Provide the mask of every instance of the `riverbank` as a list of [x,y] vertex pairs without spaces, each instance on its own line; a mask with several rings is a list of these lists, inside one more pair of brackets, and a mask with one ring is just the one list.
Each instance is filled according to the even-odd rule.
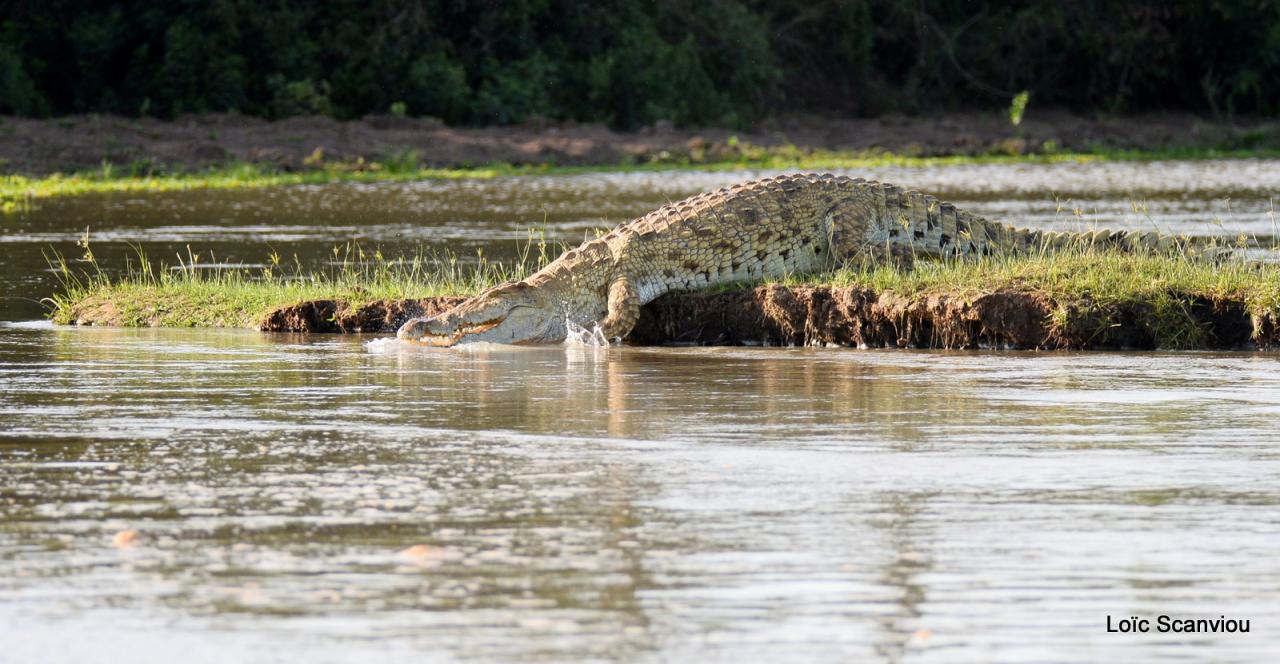
[[788,168],[793,169],[866,168],[891,164],[923,167],[950,163],[1237,157],[1280,155],[1280,124],[1260,119],[1218,124],[1185,113],[1101,118],[1046,111],[1028,115],[1017,127],[1000,114],[961,113],[929,118],[893,116],[865,119],[787,117],[745,133],[722,129],[684,130],[663,126],[632,133],[615,132],[598,125],[534,122],[505,127],[455,128],[431,120],[382,115],[345,123],[322,117],[302,117],[274,122],[234,115],[191,116],[172,122],[104,116],[80,116],[54,119],[0,118],[0,208],[15,212],[46,197],[101,192],[161,191],[197,188],[223,189],[348,181],[358,182],[581,172],[587,170]]
[[887,153],[800,152],[792,148],[758,149],[732,160],[709,162],[674,161],[592,166],[567,166],[497,163],[471,168],[423,168],[414,154],[373,162],[327,163],[299,172],[280,171],[260,164],[234,163],[195,172],[156,172],[141,170],[122,170],[108,163],[93,171],[32,177],[17,175],[0,176],[0,213],[14,213],[32,209],[41,199],[89,194],[152,193],[198,189],[222,190],[346,182],[361,183],[471,178],[482,179],[511,176],[679,170],[721,171],[747,169],[832,170],[897,166],[917,168],[975,163],[1048,163],[1074,161],[1157,159],[1167,156],[1184,159],[1264,156],[1264,153],[1211,151],[1170,153],[1142,152],[1119,152],[1104,154],[1053,154],[914,157]]
[[[1280,266],[1236,263],[1215,266],[1178,257],[1089,253],[1054,256],[922,263],[909,272],[887,267],[842,270],[832,273],[706,293],[669,294],[647,305],[629,342],[643,344],[819,344],[873,347],[1100,349],[1168,348],[1191,349],[1275,348],[1280,345]],[[55,298],[54,322],[85,325],[239,327],[281,332],[350,332],[391,333],[408,318],[437,313],[490,284],[527,273],[525,269],[490,267],[469,277],[439,273],[420,265],[411,279],[391,269],[362,285],[353,277],[277,280],[230,274],[208,277],[196,271],[80,284]]]

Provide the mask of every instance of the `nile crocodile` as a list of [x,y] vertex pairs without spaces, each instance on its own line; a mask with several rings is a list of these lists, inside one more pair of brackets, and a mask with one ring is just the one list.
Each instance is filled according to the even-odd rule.
[[527,279],[491,288],[438,316],[410,320],[398,330],[399,338],[443,347],[474,341],[509,343],[563,341],[569,322],[589,328],[596,321],[607,338],[624,338],[636,324],[641,306],[665,293],[825,270],[857,259],[907,261],[917,256],[959,256],[1048,251],[1070,246],[1158,247],[1168,241],[1154,234],[1119,231],[1065,233],[1028,230],[986,220],[921,193],[878,182],[826,174],[796,174],[756,180],[698,195],[662,207],[569,251]]

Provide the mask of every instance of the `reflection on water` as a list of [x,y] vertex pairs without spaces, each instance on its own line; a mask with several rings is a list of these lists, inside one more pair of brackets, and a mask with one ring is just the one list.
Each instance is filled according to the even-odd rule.
[[[1246,354],[1098,354],[962,353],[793,349],[484,348],[464,351],[409,348],[355,338],[308,338],[219,331],[77,330],[21,326],[0,329],[0,641],[14,661],[67,661],[116,657],[145,662],[214,653],[222,661],[249,660],[266,651],[325,661],[578,659],[845,661],[1259,660],[1275,654],[1277,567],[1280,380],[1276,358]],[[1248,635],[1108,635],[1106,614],[1249,617],[1255,630]]]
[[[230,263],[259,264],[274,250],[287,259],[295,253],[307,268],[321,267],[335,244],[357,242],[380,247],[388,257],[447,248],[467,258],[481,247],[493,258],[511,258],[532,227],[541,229],[551,241],[577,244],[599,229],[616,225],[689,195],[776,171],[601,174],[370,184],[348,184],[233,191],[204,191],[79,197],[42,201],[33,213],[5,217],[0,224],[0,289],[11,295],[0,299],[0,320],[32,319],[42,312],[37,301],[56,287],[41,252],[51,246],[66,255],[79,256],[74,243],[89,229],[96,253],[109,270],[121,270],[136,244],[152,257],[172,264],[189,249]],[[1278,234],[1275,200],[1280,191],[1280,161],[1246,159],[1218,161],[966,165],[924,168],[889,167],[841,171],[847,175],[878,179],[934,193],[980,214],[1022,226],[1072,231],[1096,227],[1154,229],[1185,234],[1272,237]]]
[[[1273,659],[1280,569],[1276,565],[1280,383],[1276,357],[1244,354],[1066,354],[893,352],[808,349],[487,348],[432,350],[367,339],[272,336],[248,332],[67,329],[21,323],[0,329],[0,661],[239,661],[272,660],[371,661],[576,659],[846,661]],[[119,268],[132,242],[159,259],[193,249],[232,263],[257,264],[272,250],[319,267],[333,244],[359,240],[393,255],[440,248],[508,257],[531,225],[568,244],[677,198],[762,174],[689,172],[335,186],[60,199],[0,224],[0,320],[37,318],[54,287],[40,251],[51,245],[68,255],[87,226],[101,260]],[[1274,235],[1280,162],[1242,161],[887,168],[848,173],[931,191],[988,216],[1032,227],[1152,227],[1197,234]],[[1108,635],[1105,616],[1161,615],[1252,619],[1249,635]]]

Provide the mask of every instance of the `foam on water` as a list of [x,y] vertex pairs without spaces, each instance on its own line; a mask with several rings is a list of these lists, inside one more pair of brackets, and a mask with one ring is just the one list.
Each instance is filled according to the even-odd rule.
[[608,348],[612,343],[604,334],[598,322],[593,322],[590,329],[583,326],[578,325],[566,317],[565,323],[567,332],[564,345],[569,346],[594,347]]
[[376,338],[366,342],[364,345],[367,351],[373,353],[395,353],[407,346],[396,337],[391,337],[386,337]]
[[401,340],[395,337],[380,337],[363,343],[367,352],[379,354],[395,354],[407,352],[432,351],[443,351],[466,352],[474,353],[495,350],[509,351],[527,348],[522,346],[489,342],[479,342],[461,343],[451,346],[434,347]]

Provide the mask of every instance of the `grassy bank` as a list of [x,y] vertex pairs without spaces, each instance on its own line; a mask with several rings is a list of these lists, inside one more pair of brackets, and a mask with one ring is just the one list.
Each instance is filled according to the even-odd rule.
[[[963,305],[994,293],[1026,295],[1048,308],[1038,315],[1048,329],[1107,336],[1109,327],[1126,324],[1140,325],[1159,348],[1200,348],[1210,331],[1205,328],[1200,310],[1206,302],[1230,304],[1258,320],[1280,318],[1280,266],[1232,262],[1217,266],[1177,256],[1081,252],[1047,256],[916,263],[915,269],[903,270],[888,266],[848,268],[829,273],[774,280],[784,286],[854,288],[883,297],[891,297],[906,307],[940,298]],[[374,302],[470,294],[502,281],[521,278],[546,259],[546,253],[509,266],[485,261],[466,267],[450,256],[391,262],[350,248],[340,265],[325,273],[303,273],[300,269],[281,266],[278,258],[261,270],[206,271],[197,263],[180,265],[178,270],[155,267],[137,268],[125,279],[111,280],[98,274],[78,277],[64,264],[67,288],[52,300],[54,322],[135,326],[208,326],[258,328],[276,311],[305,301],[332,300],[354,309]],[[1140,311],[1141,321],[1116,322],[1120,311]]]
[[1130,324],[1117,321],[1117,311],[1141,311],[1143,320],[1131,322],[1142,326],[1154,339],[1157,348],[1199,348],[1205,343],[1207,331],[1196,308],[1206,302],[1237,304],[1256,319],[1270,319],[1280,315],[1280,265],[1234,261],[1217,265],[1179,255],[1133,255],[1107,251],[1083,251],[1049,256],[918,263],[915,269],[905,271],[886,266],[863,269],[844,269],[831,274],[782,281],[810,285],[857,286],[881,293],[888,292],[916,301],[941,296],[968,302],[995,292],[1031,294],[1049,304],[1048,327],[1053,330],[1074,330],[1098,336],[1108,335],[1108,327]]
[[89,194],[155,192],[197,189],[235,189],[343,182],[378,182],[530,175],[563,175],[590,172],[775,169],[810,170],[850,169],[892,166],[915,167],[993,163],[1036,163],[1268,157],[1280,157],[1280,151],[1191,148],[1140,151],[1107,149],[1090,152],[1058,152],[1049,147],[1033,153],[992,153],[975,155],[921,156],[883,152],[851,152],[804,150],[793,146],[765,147],[733,143],[730,153],[709,155],[697,152],[660,156],[646,162],[608,165],[559,166],[550,164],[518,165],[499,163],[467,168],[434,168],[420,166],[417,153],[407,153],[377,161],[319,162],[305,170],[286,172],[265,164],[235,163],[200,171],[168,170],[145,161],[123,165],[105,164],[93,170],[43,176],[0,175],[0,212],[14,213],[33,207],[42,199]]
[[191,254],[177,265],[158,264],[139,254],[127,267],[127,276],[115,280],[106,275],[86,243],[84,256],[73,262],[57,255],[52,262],[64,287],[49,300],[52,321],[62,324],[98,324],[131,327],[211,327],[256,328],[275,309],[298,302],[326,299],[358,305],[379,300],[471,294],[500,283],[520,279],[530,273],[531,266],[547,263],[546,245],[527,244],[527,249],[542,247],[538,257],[525,256],[514,264],[495,263],[480,255],[475,260],[461,261],[453,255],[423,256],[393,260],[353,245],[334,248],[330,267],[320,271],[305,271],[294,256],[291,262],[274,253],[267,257],[261,269],[219,269],[202,263],[201,255]]

